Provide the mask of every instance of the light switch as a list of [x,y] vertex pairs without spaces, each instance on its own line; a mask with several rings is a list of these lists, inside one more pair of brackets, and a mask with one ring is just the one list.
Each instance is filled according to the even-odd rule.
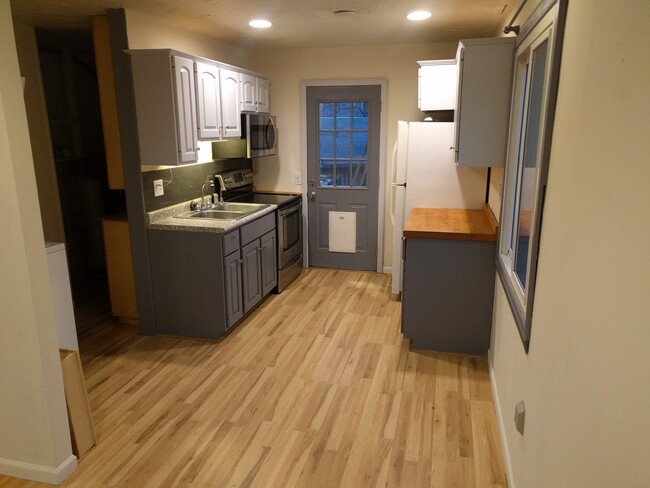
[[153,182],[154,196],[156,197],[164,195],[163,179],[158,179],[160,180],[154,180]]

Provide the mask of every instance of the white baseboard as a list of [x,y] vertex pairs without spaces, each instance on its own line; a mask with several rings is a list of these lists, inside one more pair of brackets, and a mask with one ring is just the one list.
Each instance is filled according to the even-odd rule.
[[12,477],[31,480],[41,482],[57,485],[61,484],[77,467],[77,459],[74,455],[70,455],[65,461],[55,468],[35,464],[16,461],[0,458],[0,474]]
[[500,398],[498,394],[496,379],[493,368],[493,363],[492,350],[488,350],[488,362],[490,377],[491,388],[494,401],[498,424],[503,456],[506,470],[506,474],[509,488],[515,488],[515,484],[514,479],[505,428],[503,420],[503,414],[500,403]]
[[392,274],[392,267],[388,266],[384,266],[383,269],[383,274]]

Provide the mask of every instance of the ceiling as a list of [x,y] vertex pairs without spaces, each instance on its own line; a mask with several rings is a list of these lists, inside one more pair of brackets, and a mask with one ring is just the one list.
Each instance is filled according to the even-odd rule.
[[[161,22],[215,38],[227,43],[247,48],[268,48],[319,47],[403,43],[456,41],[462,38],[490,37],[512,15],[514,0],[181,0],[11,0],[12,14],[20,20],[38,27],[54,29],[88,29],[88,16],[103,14],[107,8],[124,8],[153,15]],[[404,16],[411,10],[429,9],[433,15],[427,21],[409,22]],[[254,18],[265,18],[274,23],[268,30],[251,29],[247,22]],[[335,15],[336,10],[353,10],[355,14]]]

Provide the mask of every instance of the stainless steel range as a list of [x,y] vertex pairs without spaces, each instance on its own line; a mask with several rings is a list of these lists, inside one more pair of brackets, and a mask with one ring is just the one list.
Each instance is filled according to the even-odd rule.
[[[253,172],[249,169],[241,169],[233,171],[221,173],[226,190],[223,194],[224,201],[234,201],[254,203],[274,204],[278,206],[276,213],[276,231],[278,254],[277,258],[278,266],[278,284],[275,293],[280,293],[295,279],[301,274],[303,266],[302,249],[302,198],[300,194],[262,193],[253,192]],[[218,182],[215,187],[219,187]]]

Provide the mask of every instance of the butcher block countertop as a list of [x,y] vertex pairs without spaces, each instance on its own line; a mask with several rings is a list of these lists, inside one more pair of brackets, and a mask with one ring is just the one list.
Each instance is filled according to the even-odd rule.
[[407,221],[403,231],[403,236],[409,238],[440,239],[495,241],[498,227],[495,217],[488,205],[484,204],[483,209],[447,209],[425,208],[414,208]]

